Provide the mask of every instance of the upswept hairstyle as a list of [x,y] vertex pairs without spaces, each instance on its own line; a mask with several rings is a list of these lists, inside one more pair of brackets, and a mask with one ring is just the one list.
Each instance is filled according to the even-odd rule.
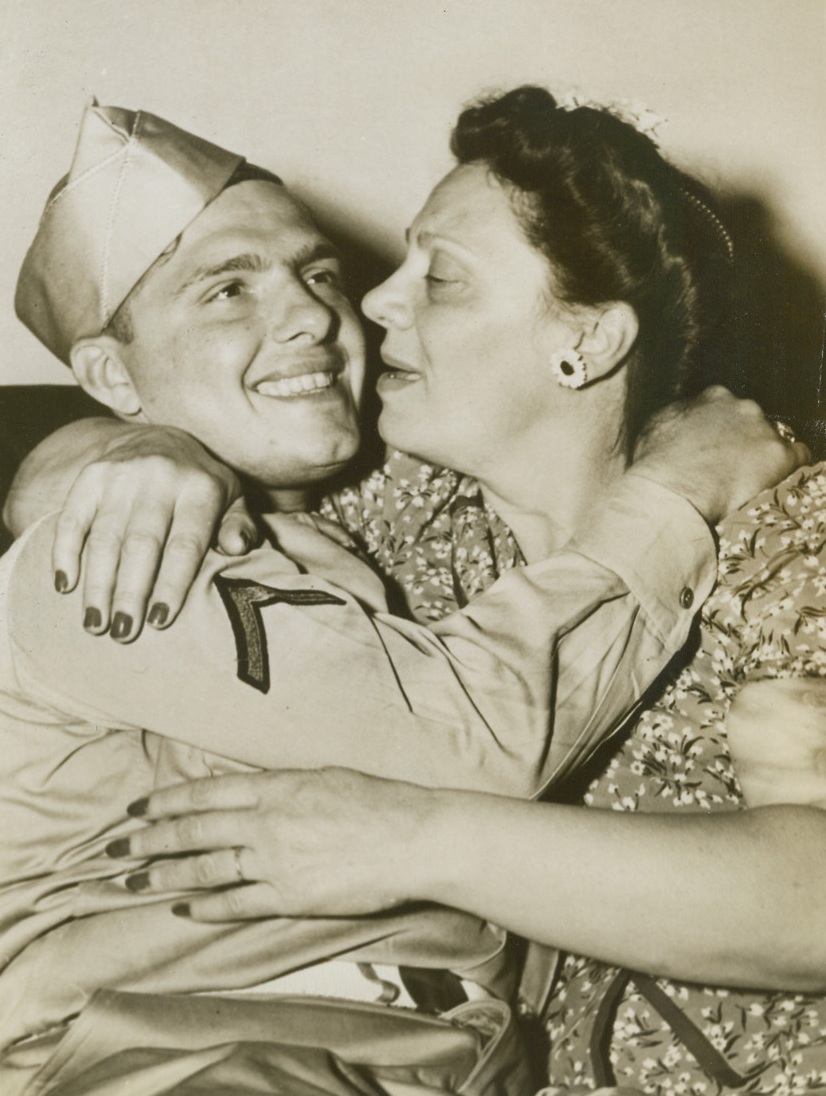
[[720,377],[721,327],[732,292],[732,245],[709,192],[700,182],[666,161],[650,138],[607,110],[583,106],[563,110],[545,88],[524,86],[464,109],[452,134],[451,148],[460,164],[485,163],[507,190],[515,213],[529,242],[549,260],[555,293],[569,304],[595,305],[612,301],[628,302],[638,315],[639,335],[627,360],[627,391],[620,442],[629,460],[650,416],[673,399],[691,396]]

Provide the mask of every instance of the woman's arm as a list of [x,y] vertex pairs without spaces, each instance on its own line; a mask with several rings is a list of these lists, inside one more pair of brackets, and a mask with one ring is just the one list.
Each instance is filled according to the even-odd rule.
[[23,461],[15,477],[3,509],[3,522],[15,537],[20,536],[27,528],[46,515],[62,507],[78,474],[91,462],[101,458],[111,442],[122,437],[129,428],[123,423],[109,418],[97,418],[77,421],[61,428],[41,442]]
[[465,804],[458,798],[451,802],[440,825],[443,842],[417,858],[427,897],[474,912],[527,937],[637,970],[709,984],[812,991],[826,990],[826,873],[823,851],[826,846],[826,813],[810,807],[774,806],[716,816],[658,816],[539,805],[535,815],[529,805],[505,801]]
[[46,514],[61,510],[50,559],[56,588],[61,593],[73,591],[79,579],[81,552],[85,548],[84,607],[96,610],[93,619],[86,614],[86,629],[96,635],[106,632],[116,611],[126,615],[141,627],[149,601],[167,611],[161,616],[156,613],[149,623],[163,628],[174,621],[213,537],[225,555],[241,555],[261,538],[244,502],[238,477],[183,430],[99,418],[74,422],[45,439],[23,462],[11,487],[2,518],[16,538]]
[[112,854],[142,857],[206,849],[205,855],[160,863],[139,874],[132,885],[140,891],[217,886],[237,882],[235,848],[246,885],[192,898],[187,911],[201,921],[274,915],[364,914],[410,900],[430,900],[468,910],[529,938],[655,974],[714,984],[810,991],[826,989],[826,857],[826,813],[813,807],[779,805],[717,815],[665,816],[522,802],[482,793],[436,790],[379,780],[341,769],[220,778],[163,790],[135,806],[134,813],[162,820],[119,844]]
[[[158,627],[175,620],[217,525],[217,545],[226,555],[239,555],[258,540],[254,523],[238,501],[222,520],[225,506],[240,493],[237,478],[188,434],[170,427],[88,419],[60,431],[41,444],[28,459],[15,482],[7,520],[16,536],[37,517],[64,506],[52,555],[56,581],[62,590],[73,590],[80,571],[80,552],[86,543],[91,585],[84,590],[84,610],[94,609],[93,634],[102,634],[116,613],[133,619],[139,632],[147,605],[164,606],[162,622],[156,614],[150,622]],[[633,471],[685,498],[712,524],[766,486],[777,483],[810,457],[806,446],[781,439],[754,402],[736,398],[724,389],[712,386],[693,400],[667,407],[652,420],[636,451]]]

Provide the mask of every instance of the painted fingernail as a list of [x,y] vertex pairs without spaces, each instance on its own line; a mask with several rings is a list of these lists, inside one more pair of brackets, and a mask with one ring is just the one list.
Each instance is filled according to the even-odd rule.
[[67,591],[69,583],[68,582],[68,578],[65,572],[61,570],[57,570],[54,574],[54,584],[55,590],[59,593],[63,593]]
[[129,635],[132,629],[133,620],[131,616],[122,612],[116,612],[113,619],[110,631],[111,637],[115,639],[122,639]]
[[111,858],[118,859],[128,857],[130,850],[130,842],[128,838],[115,839],[107,845],[105,851],[107,856]]
[[142,872],[129,876],[125,880],[125,884],[128,889],[133,892],[140,892],[148,889],[150,885],[150,878],[148,872]]
[[190,905],[187,903],[179,903],[174,905],[173,906],[171,911],[176,917],[189,918],[191,915]]
[[159,602],[153,605],[147,618],[150,625],[161,627],[166,623],[169,615],[169,607],[164,603]]
[[83,627],[88,630],[100,628],[102,621],[101,612],[96,608],[90,607],[85,610],[83,623]]
[[142,798],[131,803],[127,808],[127,814],[132,817],[142,817],[147,814],[149,801],[147,796]]

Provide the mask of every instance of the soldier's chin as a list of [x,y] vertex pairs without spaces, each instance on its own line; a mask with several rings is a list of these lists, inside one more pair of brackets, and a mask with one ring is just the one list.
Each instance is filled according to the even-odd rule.
[[240,462],[234,466],[239,473],[252,481],[270,489],[300,490],[304,488],[314,488],[344,471],[353,460],[360,449],[360,438],[357,428],[347,431],[336,431],[334,437],[327,436],[319,439],[317,445],[307,444],[310,439],[304,439],[305,443],[300,450],[275,454],[267,461]]

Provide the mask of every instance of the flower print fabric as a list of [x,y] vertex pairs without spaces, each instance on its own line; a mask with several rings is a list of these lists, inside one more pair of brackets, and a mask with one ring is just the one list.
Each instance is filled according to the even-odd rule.
[[[676,812],[744,809],[744,803],[727,745],[726,718],[732,701],[744,683],[767,677],[826,676],[826,467],[820,465],[803,470],[726,519],[720,528],[719,583],[703,609],[698,649],[688,666],[668,686],[657,703],[640,718],[621,749],[586,794],[587,805],[623,811]],[[747,992],[663,979],[641,979],[585,957],[568,956],[546,1021],[551,1042],[551,1078],[554,1084],[606,1083],[600,1068],[608,1061],[617,1085],[630,1085],[661,1096],[711,1096],[728,1091],[779,1096],[826,1092],[826,997],[804,994]],[[599,1006],[611,993],[616,995],[599,1051],[592,1048]],[[693,1038],[685,1019],[702,1034],[697,1053],[705,1068],[685,1044]]]
[[[826,466],[803,470],[725,520],[720,529],[719,584],[703,609],[697,654],[666,688],[658,702],[639,719],[625,745],[585,796],[589,805],[618,810],[681,811],[737,810],[744,806],[726,742],[725,719],[740,686],[759,677],[826,676]],[[343,524],[396,583],[411,615],[422,621],[438,620],[486,588],[503,571],[524,562],[510,530],[484,502],[476,482],[395,452],[368,480],[324,503],[324,513]],[[585,957],[567,957],[547,1022],[552,1043],[551,1082],[556,1085],[595,1084],[589,1045],[599,1005],[612,987],[621,991],[608,1040],[615,1081],[651,1093],[711,1096],[736,1089],[706,1073],[670,1026],[623,972]],[[739,1093],[784,1095],[826,1092],[826,1000],[816,995],[744,992],[659,979],[655,985],[688,1017],[731,1070]]]
[[525,562],[510,530],[483,500],[479,486],[474,479],[423,463],[407,455],[394,451],[383,468],[376,471],[356,488],[345,489],[322,505],[324,515],[344,525],[397,588],[409,613],[422,624],[438,620],[464,605],[488,588],[502,572]]

